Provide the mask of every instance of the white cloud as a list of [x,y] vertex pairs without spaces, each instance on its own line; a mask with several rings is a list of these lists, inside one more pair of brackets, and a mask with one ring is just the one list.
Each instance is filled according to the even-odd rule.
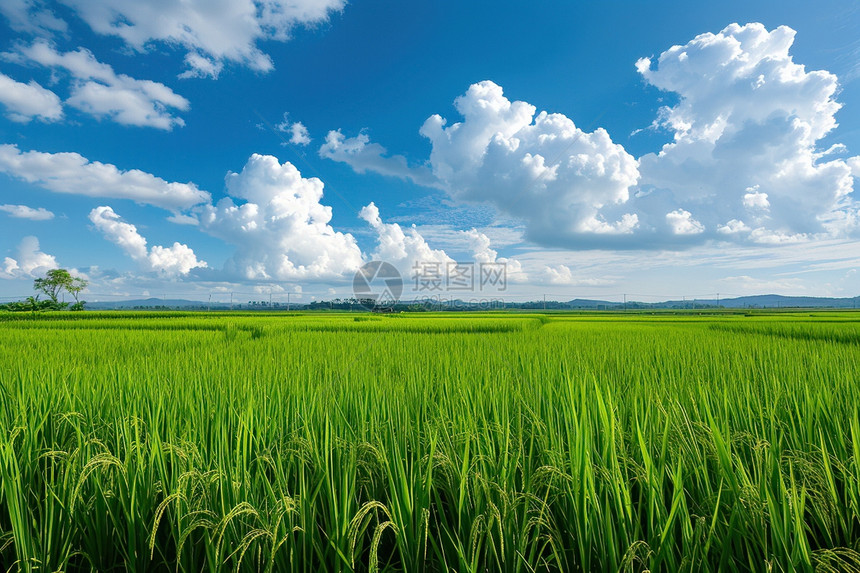
[[166,276],[187,275],[192,269],[208,267],[206,262],[198,260],[192,249],[186,245],[175,241],[171,247],[155,246],[148,249],[146,239],[139,233],[134,225],[123,221],[109,206],[101,206],[92,210],[89,215],[90,220],[106,239],[116,244],[131,258],[144,266],[146,270],[152,270]]
[[461,231],[467,237],[472,253],[473,260],[480,265],[481,263],[498,264],[504,265],[505,270],[506,280],[515,283],[525,283],[528,279],[528,275],[524,271],[521,262],[513,258],[499,257],[497,251],[491,248],[491,240],[487,235],[474,228],[467,231]]
[[787,233],[776,231],[763,227],[759,227],[751,231],[749,236],[752,241],[756,243],[768,245],[778,245],[792,243],[799,243],[809,241],[809,235],[802,233]]
[[718,226],[717,231],[722,234],[734,234],[739,233],[746,232],[750,231],[750,227],[742,221],[736,219],[732,219],[723,225]]
[[636,224],[635,214],[622,213],[617,221],[605,221],[599,213],[603,206],[627,202],[629,189],[638,179],[637,162],[602,129],[587,133],[577,128],[573,121],[561,114],[536,113],[536,107],[521,101],[510,102],[504,95],[501,87],[488,80],[471,86],[467,92],[455,100],[455,106],[465,120],[449,126],[440,115],[430,116],[420,131],[432,143],[431,162],[433,172],[456,198],[472,201],[490,201],[504,213],[525,219],[528,237],[542,243],[565,243],[585,234],[627,234]]
[[410,166],[406,158],[401,155],[389,155],[386,149],[378,143],[371,142],[369,136],[365,133],[360,133],[354,137],[345,137],[339,129],[328,133],[324,144],[319,148],[319,156],[347,164],[358,173],[364,173],[370,171],[386,176],[412,180],[416,184],[432,187],[440,186],[438,182],[428,167],[424,166]]
[[677,235],[693,235],[703,233],[706,228],[701,223],[693,218],[691,213],[682,209],[679,209],[666,214],[666,220],[673,233]]
[[376,248],[370,256],[371,260],[378,260],[387,262],[397,267],[403,276],[410,276],[416,266],[439,264],[444,272],[444,265],[455,262],[445,251],[431,248],[422,235],[413,226],[405,231],[398,223],[386,223],[382,221],[378,207],[372,202],[361,209],[358,216],[367,222],[377,234],[377,243]]
[[[304,146],[309,144],[311,141],[308,130],[304,124],[300,122],[290,122],[288,118],[289,113],[284,113],[283,117],[284,117],[283,121],[276,125],[275,129],[280,132],[289,134],[290,137],[288,142],[294,145]],[[287,141],[282,144],[286,145]]]
[[228,193],[233,197],[244,201],[238,205],[229,197],[200,209],[200,229],[237,247],[236,252],[226,265],[227,272],[247,280],[281,280],[339,278],[358,269],[362,263],[361,253],[352,235],[335,231],[330,224],[332,216],[331,207],[320,204],[323,194],[323,184],[318,178],[305,178],[289,161],[281,165],[276,157],[253,154],[240,173],[229,173],[226,180]]
[[702,34],[683,46],[674,46],[660,55],[655,64],[646,58],[637,62],[637,68],[647,82],[665,91],[676,92],[680,99],[676,105],[662,109],[656,124],[671,131],[675,138],[657,154],[648,154],[640,159],[641,184],[663,189],[665,204],[693,212],[706,228],[726,234],[722,221],[735,221],[734,228],[758,227],[752,235],[733,233],[740,240],[782,242],[788,237],[849,233],[856,230],[856,204],[851,198],[853,182],[851,172],[858,159],[826,159],[841,148],[839,144],[819,153],[816,143],[837,126],[835,115],[841,105],[833,98],[838,91],[837,77],[827,71],[809,71],[793,61],[789,52],[796,32],[784,26],[768,31],[762,24],[731,25],[717,34]]
[[44,208],[40,207],[35,209],[24,205],[4,204],[0,206],[0,211],[4,211],[13,217],[27,219],[34,221],[42,221],[49,220],[54,218],[54,213]]
[[7,19],[11,28],[16,31],[28,33],[43,33],[64,32],[68,29],[66,22],[57,17],[53,12],[45,7],[43,2],[39,0],[4,0],[0,5],[0,11]]
[[5,107],[7,111],[6,116],[13,121],[24,123],[36,118],[45,121],[56,121],[62,118],[63,114],[60,98],[53,92],[43,87],[34,81],[24,84],[0,73],[0,101]]
[[848,159],[847,162],[851,169],[853,177],[860,178],[860,156],[856,156]]
[[308,145],[311,141],[307,128],[300,122],[295,122],[290,127],[290,131],[291,135],[290,142],[295,145]]
[[545,283],[550,285],[569,286],[605,286],[613,284],[614,280],[598,277],[585,277],[579,276],[567,265],[562,264],[558,265],[547,265],[543,267],[542,278]]
[[217,77],[226,62],[247,66],[258,72],[269,72],[273,67],[272,59],[257,46],[258,41],[287,41],[294,26],[323,23],[332,11],[339,11],[345,6],[345,0],[191,0],[180,2],[161,0],[142,2],[130,2],[126,0],[60,0],[75,9],[80,17],[98,34],[118,36],[136,51],[146,51],[154,42],[160,42],[169,47],[183,49],[186,53],[185,62],[189,66],[183,77]]
[[98,118],[108,118],[121,124],[170,130],[175,126],[184,126],[184,121],[173,114],[173,110],[188,111],[189,101],[163,84],[147,80],[139,80],[123,74],[117,74],[111,66],[98,61],[91,52],[83,48],[70,52],[61,53],[45,40],[39,40],[28,46],[18,46],[15,51],[3,55],[5,59],[21,63],[34,63],[51,68],[61,68],[68,72],[73,79],[67,104]]
[[210,200],[210,195],[192,183],[181,183],[169,182],[148,173],[135,169],[124,171],[111,164],[90,161],[78,153],[46,153],[35,151],[21,152],[16,145],[2,144],[0,148],[0,171],[55,192],[82,195],[92,197],[127,199],[175,211],[188,208]]
[[449,126],[441,116],[435,115],[427,119],[419,132],[433,144],[428,166],[411,167],[403,156],[389,155],[383,146],[371,142],[365,133],[347,139],[340,131],[330,131],[320,152],[321,156],[347,163],[360,173],[368,170],[413,181],[424,186],[442,188],[459,200],[490,203],[503,213],[525,221],[527,238],[546,244],[568,243],[586,235],[627,235],[637,227],[638,219],[634,213],[620,213],[616,220],[608,220],[599,212],[603,206],[627,202],[629,189],[638,179],[637,162],[601,128],[589,133],[583,132],[568,118],[560,114],[536,113],[535,107],[525,102],[508,100],[499,86],[489,80],[471,86],[467,93],[455,99],[455,107],[465,120]]
[[55,257],[41,251],[38,239],[32,235],[23,238],[17,249],[14,258],[5,256],[0,273],[0,278],[9,279],[34,278],[42,275],[47,271],[58,267],[57,261]]
[[[428,163],[436,180],[411,178],[422,185],[441,187],[456,200],[491,204],[502,213],[525,222],[526,238],[544,246],[650,249],[687,247],[714,239],[772,244],[857,234],[860,229],[860,205],[852,196],[854,177],[860,177],[860,157],[838,158],[845,146],[836,142],[823,151],[816,146],[836,125],[838,83],[833,73],[807,70],[794,62],[789,52],[795,32],[784,26],[769,32],[762,24],[733,25],[716,34],[702,34],[683,46],[674,46],[655,59],[639,59],[635,67],[649,84],[678,95],[678,104],[661,108],[653,127],[669,129],[674,141],[636,160],[601,129],[586,134],[564,115],[539,112],[530,103],[507,100],[501,87],[488,80],[474,85],[454,103],[463,120],[451,125],[439,115],[432,115],[419,130],[433,145]],[[372,171],[408,179],[413,171],[402,156],[392,155],[364,134],[349,139],[337,131],[331,132],[319,155],[347,163],[357,172]]]
[[765,193],[758,191],[758,185],[747,189],[748,192],[743,196],[743,205],[750,209],[760,209],[765,210],[769,208],[770,206],[767,193]]

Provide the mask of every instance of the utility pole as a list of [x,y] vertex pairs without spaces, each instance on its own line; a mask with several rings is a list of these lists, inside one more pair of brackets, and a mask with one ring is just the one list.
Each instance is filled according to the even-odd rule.
[[270,288],[269,297],[269,307],[271,310],[272,306],[272,291]]
[[626,313],[627,309],[627,295],[625,294],[623,295],[624,305],[624,310]]
[[207,312],[211,312],[211,296],[212,298],[211,292],[208,297],[207,310]]
[[290,311],[290,294],[288,291],[287,296],[287,310]]
[[230,295],[230,309],[232,312],[233,308],[233,292],[231,292]]
[[546,294],[544,294],[543,297],[543,310],[546,311]]
[[721,307],[720,306],[720,294],[718,293],[716,294],[717,308]]

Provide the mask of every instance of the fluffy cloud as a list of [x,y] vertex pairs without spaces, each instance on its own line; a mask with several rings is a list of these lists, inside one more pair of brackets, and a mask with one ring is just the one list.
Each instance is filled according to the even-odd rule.
[[505,213],[525,219],[528,238],[544,243],[567,242],[584,234],[624,234],[635,228],[636,220],[632,213],[615,221],[606,221],[600,212],[605,205],[624,203],[628,198],[628,190],[638,179],[637,162],[601,128],[589,134],[576,127],[573,121],[561,114],[536,113],[536,107],[521,101],[510,102],[503,94],[502,88],[492,82],[486,81],[471,86],[466,93],[455,100],[455,106],[465,121],[448,126],[446,120],[438,115],[430,116],[420,131],[432,143],[431,162],[433,172],[455,197],[471,201],[489,201]]
[[[334,231],[330,224],[332,216],[331,207],[320,204],[323,194],[323,184],[318,178],[305,178],[289,161],[281,165],[276,157],[253,154],[240,173],[229,173],[226,180],[229,197],[200,209],[200,229],[237,247],[235,254],[226,264],[228,273],[246,280],[286,280],[336,278],[358,269],[362,263],[361,253],[352,235]],[[239,205],[233,198],[241,200]]]
[[188,69],[183,75],[187,77],[217,77],[226,62],[238,63],[260,72],[268,72],[274,67],[270,57],[258,48],[257,43],[266,40],[285,41],[289,39],[291,30],[298,25],[324,22],[331,12],[341,10],[346,0],[192,0],[180,2],[161,0],[142,2],[129,2],[125,0],[60,0],[75,9],[80,17],[97,33],[119,37],[135,50],[144,51],[155,42],[161,42],[170,47],[180,47],[186,52],[185,61]]
[[666,220],[674,234],[679,235],[693,235],[703,233],[705,229],[704,225],[693,218],[691,213],[682,209],[679,209],[666,214]]
[[198,204],[210,201],[210,195],[196,187],[193,183],[181,183],[169,182],[145,172],[135,169],[124,171],[111,164],[90,161],[77,153],[46,153],[35,151],[21,152],[16,145],[2,144],[0,148],[0,171],[55,192],[75,194],[93,197],[128,199],[174,211],[186,209]]
[[789,55],[795,32],[784,26],[769,32],[762,24],[732,25],[716,34],[702,34],[683,46],[674,46],[655,59],[641,58],[635,66],[647,83],[678,96],[678,104],[661,108],[653,127],[670,130],[674,138],[658,152],[634,159],[601,128],[587,134],[562,114],[537,113],[533,104],[506,99],[501,87],[489,81],[474,84],[454,103],[463,120],[451,125],[439,115],[432,115],[419,130],[433,145],[428,162],[433,178],[418,178],[402,156],[391,155],[364,134],[348,139],[338,131],[331,132],[319,155],[350,164],[358,173],[369,170],[445,189],[453,199],[490,204],[503,213],[524,222],[527,238],[541,245],[569,247],[662,248],[687,247],[713,239],[743,243],[778,244],[836,236],[850,236],[860,230],[860,204],[852,197],[854,178],[860,177],[860,157],[839,158],[846,148],[839,143],[822,152],[816,145],[836,127],[838,79],[827,71],[808,71]]
[[0,211],[4,211],[13,217],[27,219],[34,221],[42,221],[49,220],[54,218],[54,213],[44,208],[32,208],[24,205],[4,204],[0,206]]
[[567,244],[574,239],[589,235],[611,236],[628,234],[638,227],[637,215],[623,212],[614,220],[607,220],[600,210],[606,205],[623,204],[628,198],[628,191],[638,180],[637,162],[601,128],[589,134],[576,127],[572,120],[560,114],[536,113],[536,108],[527,102],[507,100],[501,87],[488,80],[471,86],[466,93],[455,100],[455,107],[464,120],[449,126],[439,114],[429,117],[419,132],[433,144],[428,166],[410,167],[405,158],[398,155],[388,156],[384,147],[371,141],[365,133],[348,139],[338,131],[330,132],[320,152],[321,156],[350,164],[357,172],[372,171],[413,181],[424,186],[444,188],[456,199],[472,202],[489,202],[503,213],[525,220],[527,237],[543,244]]
[[307,128],[300,122],[295,122],[290,127],[290,135],[291,133],[290,143],[297,145],[308,145],[311,141]]
[[396,223],[386,223],[382,221],[378,207],[372,202],[359,211],[359,217],[368,223],[376,233],[377,246],[369,258],[394,264],[405,277],[411,275],[415,269],[424,265],[441,265],[442,270],[445,265],[456,262],[442,250],[432,249],[422,235],[413,227],[405,231]]
[[[640,158],[641,184],[664,191],[672,205],[702,221],[703,238],[711,235],[710,230],[758,242],[773,243],[812,235],[847,233],[854,224],[857,207],[851,196],[853,188],[852,167],[858,159],[832,159],[817,150],[817,142],[837,126],[835,115],[841,106],[834,98],[838,88],[836,76],[825,71],[809,71],[794,62],[789,52],[796,32],[784,26],[770,31],[760,24],[731,25],[717,34],[702,34],[683,46],[675,46],[662,53],[655,62],[643,58],[635,66],[646,81],[658,88],[678,94],[679,103],[662,109],[656,124],[673,132],[673,140],[658,153]],[[672,226],[687,228],[679,217],[666,218]],[[845,149],[837,144],[830,152]]]
[[9,279],[31,278],[41,276],[47,271],[59,267],[55,257],[41,251],[38,239],[33,236],[23,237],[14,258],[5,256],[0,273],[0,278]]
[[109,206],[101,206],[92,210],[89,215],[90,222],[104,235],[106,239],[116,244],[131,258],[144,266],[146,270],[152,270],[166,276],[186,275],[193,269],[207,267],[207,262],[199,261],[191,248],[186,245],[176,242],[170,247],[154,246],[148,249],[146,239],[141,236],[134,225],[123,221]]
[[[289,139],[282,142],[282,145],[290,144],[300,146],[307,146],[312,140],[306,127],[302,122],[291,122],[289,119],[289,113],[285,112],[283,115],[283,120],[275,126],[275,130],[288,135]],[[262,128],[262,125],[258,126]]]
[[4,54],[5,59],[21,63],[32,63],[51,68],[64,70],[72,76],[72,83],[67,104],[98,118],[108,118],[121,124],[170,130],[175,126],[184,126],[184,121],[173,114],[173,110],[186,111],[190,108],[188,100],[172,91],[168,86],[152,81],[135,79],[123,74],[117,74],[111,66],[98,61],[91,52],[83,48],[70,52],[60,53],[47,41],[39,40],[28,46],[20,46],[13,52]]
[[403,155],[389,155],[386,149],[378,143],[371,142],[369,136],[365,133],[361,133],[354,137],[345,137],[339,129],[328,133],[324,144],[319,148],[319,156],[347,164],[360,174],[369,171],[406,180],[411,180],[417,184],[432,187],[438,187],[439,183],[428,167],[422,166],[410,166]]
[[[397,223],[383,222],[378,208],[373,202],[361,209],[359,217],[367,222],[376,234],[376,247],[368,259],[388,262],[397,268],[406,283],[412,282],[413,295],[431,295],[446,292],[450,295],[465,291],[481,289],[481,264],[504,265],[504,282],[526,283],[527,276],[518,260],[496,256],[497,252],[490,247],[491,242],[487,235],[474,229],[455,232],[460,242],[468,249],[470,258],[460,261],[460,265],[471,265],[474,281],[470,289],[461,284],[457,289],[446,291],[449,274],[457,268],[470,268],[465,266],[455,267],[458,263],[442,249],[433,249],[415,225],[405,229]],[[427,289],[428,284],[434,283],[441,288]],[[493,267],[493,272],[500,272],[499,267]],[[493,282],[496,289],[501,285]]]
[[36,118],[45,121],[55,121],[61,119],[63,114],[60,99],[56,94],[33,81],[26,84],[17,81],[5,75],[0,72],[0,101],[6,108],[6,116],[13,121],[24,123]]
[[474,262],[479,263],[500,264],[504,265],[507,281],[518,283],[523,283],[528,280],[528,276],[524,271],[521,262],[512,258],[498,257],[497,251],[491,248],[491,240],[487,235],[474,228],[467,231],[462,231],[469,243],[471,249]]

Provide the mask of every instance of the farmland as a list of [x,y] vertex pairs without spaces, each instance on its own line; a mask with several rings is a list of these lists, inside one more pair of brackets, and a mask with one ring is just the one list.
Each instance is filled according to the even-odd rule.
[[2,570],[259,571],[728,571],[857,570],[860,559],[860,314],[842,313],[687,315],[465,314],[461,315],[89,313],[0,314],[0,563]]

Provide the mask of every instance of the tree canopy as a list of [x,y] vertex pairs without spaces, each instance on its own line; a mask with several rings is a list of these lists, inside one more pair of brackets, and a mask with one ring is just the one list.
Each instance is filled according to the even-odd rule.
[[77,309],[83,308],[83,303],[79,300],[80,294],[88,285],[88,281],[80,277],[75,276],[65,269],[52,269],[46,273],[45,278],[38,278],[34,280],[34,290],[42,293],[49,297],[50,301],[54,304],[59,304],[59,298],[63,291],[68,292],[74,299],[75,303],[72,308]]

